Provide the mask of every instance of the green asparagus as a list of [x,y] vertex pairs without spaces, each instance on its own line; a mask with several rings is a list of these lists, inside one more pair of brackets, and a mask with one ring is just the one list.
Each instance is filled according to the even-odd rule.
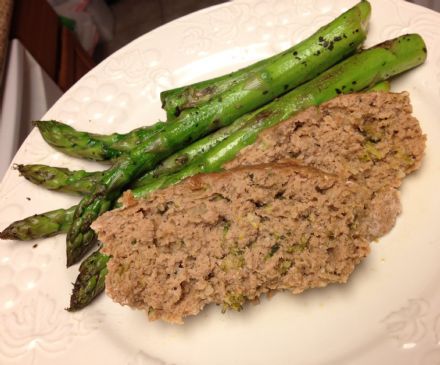
[[374,92],[381,91],[386,92],[390,91],[391,85],[390,81],[386,80],[387,81],[383,81],[376,84],[370,88],[365,91],[369,92]]
[[[258,73],[269,64],[283,58],[287,59],[293,56],[302,57],[296,52],[297,50],[295,46],[280,53],[229,74],[218,77],[193,84],[165,91],[160,94],[163,109],[167,112],[167,119],[171,120],[180,114],[184,110],[190,108],[197,107],[207,102],[220,95],[232,87],[246,79],[250,73]],[[329,48],[332,48],[334,43],[340,38],[337,35],[336,38],[323,37],[323,42],[327,42]],[[365,12],[364,16],[370,12],[369,4],[366,3],[357,9],[361,12]],[[327,31],[324,29],[332,25],[328,25],[318,30],[317,34]],[[349,14],[345,13],[342,16],[343,18]],[[343,32],[339,36],[344,36]]]
[[166,112],[168,121],[172,120],[184,110],[189,108],[196,107],[204,103],[221,94],[232,86],[246,78],[249,73],[253,72],[257,72],[268,63],[281,56],[290,53],[291,49],[285,51],[228,74],[193,84],[168,90],[161,92],[160,97],[162,103],[162,107]]
[[85,307],[105,289],[105,277],[107,273],[107,264],[109,257],[103,254],[98,249],[85,260],[81,264],[79,268],[79,274],[75,282],[70,300],[70,307],[66,310],[71,311],[76,311]]
[[119,157],[124,153],[132,149],[138,144],[162,130],[165,122],[158,122],[151,126],[139,128],[125,134],[114,133],[109,135],[102,135],[79,131],[63,123],[52,120],[47,121],[38,121],[34,122],[41,134],[43,138],[49,145],[66,154],[75,157],[98,161],[114,160]]
[[74,206],[67,209],[59,209],[36,215],[14,222],[1,232],[0,233],[0,239],[21,240],[33,240],[33,239],[50,237],[62,233],[66,233],[70,228],[74,212],[76,207]]
[[[67,244],[66,246],[67,262],[68,267],[75,263],[88,251],[96,244],[96,236],[93,230],[89,228],[92,222],[100,215],[106,211],[112,209],[115,201],[120,195],[120,191],[116,190],[103,195],[97,195],[95,196],[87,195],[80,203],[75,209],[67,235]],[[78,209],[81,209],[81,204],[85,204],[87,205],[86,209],[82,210],[81,220],[75,220],[75,215],[78,214]],[[76,236],[72,239],[69,240],[69,233],[74,232]]]
[[50,190],[54,190],[71,193],[86,194],[90,192],[95,184],[98,182],[102,174],[101,172],[87,172],[83,170],[77,170],[73,171],[66,168],[54,167],[38,164],[24,165],[20,164],[15,166],[23,177],[35,184],[40,185]]
[[129,186],[133,188],[139,187],[147,184],[153,181],[160,176],[161,176],[175,172],[179,170],[201,156],[230,135],[240,129],[245,123],[244,119],[239,118],[230,125],[222,128],[205,137],[198,140],[187,147],[180,150],[163,161],[152,170],[148,172]]

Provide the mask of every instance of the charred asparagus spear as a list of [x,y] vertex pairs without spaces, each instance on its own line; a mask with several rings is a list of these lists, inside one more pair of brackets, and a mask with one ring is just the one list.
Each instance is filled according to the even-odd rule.
[[76,130],[70,126],[53,120],[47,121],[36,121],[34,123],[39,130],[43,138],[49,145],[66,154],[75,157],[98,161],[113,160],[117,158],[151,136],[161,131],[165,123],[160,121],[151,126],[138,128],[128,133],[124,134],[115,133],[108,135],[95,134]]
[[83,308],[86,306],[104,290],[105,286],[105,277],[107,273],[107,264],[109,257],[103,254],[98,249],[85,260],[81,264],[79,268],[79,274],[74,284],[73,293],[70,299],[70,304],[69,311],[75,311]]
[[62,233],[66,233],[69,229],[71,225],[73,216],[76,206],[73,206],[67,209],[59,209],[36,215],[14,222],[1,232],[0,233],[0,239],[21,240],[31,240],[33,239],[50,237]]
[[98,182],[102,174],[101,172],[87,172],[83,170],[77,170],[73,171],[66,168],[54,167],[38,164],[33,164],[25,165],[19,164],[15,166],[22,176],[33,183],[44,187],[50,190],[55,190],[69,193],[86,194],[90,192],[95,184]]
[[[184,110],[190,108],[197,107],[211,100],[220,95],[238,83],[242,81],[251,73],[258,73],[268,65],[278,59],[291,57],[292,55],[301,58],[297,51],[296,47],[292,47],[278,54],[231,73],[218,77],[193,84],[165,91],[160,94],[163,109],[167,112],[167,119],[171,120],[180,114]],[[334,38],[323,37],[322,42],[332,49],[334,42],[338,41],[339,37],[344,37],[348,33],[342,33]],[[363,9],[359,8],[362,13],[371,11],[365,2]],[[317,34],[322,32],[326,32],[325,28],[329,25],[318,30]],[[346,14],[341,15],[346,17]]]
[[[152,191],[178,182],[187,177],[203,172],[218,171],[224,163],[233,159],[238,151],[253,142],[260,131],[284,119],[296,111],[312,105],[317,105],[332,98],[340,93],[347,93],[353,91],[358,91],[390,76],[403,72],[424,62],[426,58],[426,49],[423,41],[419,35],[407,35],[383,43],[350,58],[326,72],[319,77],[291,92],[283,97],[254,113],[253,121],[207,152],[203,157],[174,174],[161,177],[155,183],[133,190],[133,195],[138,198],[148,195]],[[78,292],[78,286],[75,286],[72,295],[71,303],[75,303]],[[80,273],[77,282],[87,283]],[[108,257],[101,253],[96,253],[103,258]],[[95,297],[89,296],[88,302],[92,301]],[[82,296],[83,303],[87,300]]]

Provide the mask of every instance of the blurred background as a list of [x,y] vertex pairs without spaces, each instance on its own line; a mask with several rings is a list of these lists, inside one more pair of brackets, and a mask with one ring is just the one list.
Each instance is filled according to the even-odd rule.
[[[206,7],[225,2],[225,0],[0,0],[0,156],[0,180],[17,150],[32,128],[30,121],[40,118],[66,90],[97,64],[117,50],[143,34],[161,25],[184,15]],[[408,0],[414,3],[440,11],[440,0]]]

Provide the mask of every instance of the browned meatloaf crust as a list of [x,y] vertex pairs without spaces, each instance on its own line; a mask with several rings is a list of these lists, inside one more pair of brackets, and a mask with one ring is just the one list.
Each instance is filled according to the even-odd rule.
[[364,206],[371,192],[363,186],[311,168],[284,163],[241,167],[222,173],[198,175],[172,187],[156,192],[149,197],[123,209],[104,214],[93,225],[104,245],[103,252],[111,255],[106,282],[107,293],[117,302],[148,311],[149,319],[161,319],[180,324],[185,316],[197,314],[206,304],[215,303],[238,310],[245,300],[253,300],[272,290],[286,289],[297,294],[308,288],[325,286],[330,283],[344,283],[358,262],[369,252],[368,240],[360,233],[365,217],[372,214]]

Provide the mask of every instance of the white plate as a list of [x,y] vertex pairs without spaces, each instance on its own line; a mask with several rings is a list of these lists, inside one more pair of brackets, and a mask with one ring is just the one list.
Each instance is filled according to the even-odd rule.
[[[314,290],[298,296],[280,294],[242,312],[221,314],[219,308],[212,305],[181,327],[147,320],[143,313],[120,307],[103,295],[87,309],[75,314],[66,313],[71,286],[77,274],[77,267],[65,269],[64,236],[33,243],[0,242],[0,364],[7,364],[200,364],[438,364],[440,357],[440,292],[437,287],[440,276],[440,197],[438,186],[440,179],[440,124],[438,111],[440,91],[440,14],[397,0],[374,0],[368,45],[408,32],[421,32],[428,45],[428,60],[425,65],[401,77],[393,83],[393,90],[410,90],[415,112],[429,138],[422,170],[405,180],[402,190],[403,213],[391,233],[372,246],[372,253],[356,271],[347,285]],[[103,62],[67,92],[45,116],[72,124],[77,128],[97,132],[126,131],[164,117],[158,96],[161,90],[224,73],[281,50],[305,37],[354,4],[356,0],[313,1],[309,0],[259,1],[240,0],[210,8],[175,21],[139,38]],[[15,220],[35,213],[72,205],[77,199],[39,189],[18,176],[17,172],[10,170],[0,186],[0,229]],[[97,169],[97,165],[66,157],[47,146],[35,130],[14,158],[16,163],[40,163],[77,168]]]

